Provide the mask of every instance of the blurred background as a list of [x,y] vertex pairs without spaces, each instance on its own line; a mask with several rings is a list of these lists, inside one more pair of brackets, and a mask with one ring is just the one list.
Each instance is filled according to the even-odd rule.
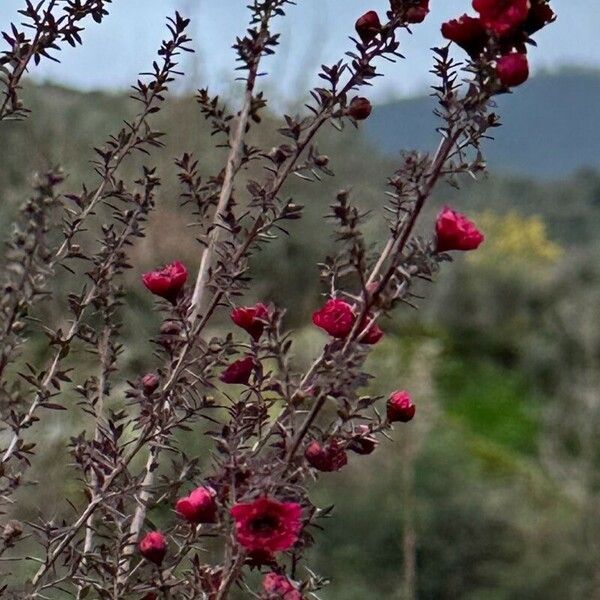
[[[333,582],[322,593],[323,600],[510,600],[599,600],[600,592],[600,123],[596,115],[600,104],[600,11],[587,0],[552,0],[560,20],[537,36],[538,48],[530,49],[533,79],[497,103],[503,126],[486,148],[490,174],[479,181],[464,181],[461,190],[441,186],[423,221],[423,233],[429,236],[436,210],[445,202],[474,218],[488,239],[480,251],[446,266],[435,284],[424,287],[420,311],[405,309],[383,324],[388,335],[370,360],[374,392],[385,394],[398,387],[411,390],[418,406],[417,418],[369,458],[355,458],[347,469],[318,483],[314,502],[337,505],[312,555],[312,567]],[[164,31],[164,18],[176,8],[191,18],[196,55],[184,58],[185,75],[155,122],[167,134],[166,147],[143,162],[157,166],[163,183],[148,238],[134,249],[125,314],[124,378],[134,378],[156,366],[148,341],[159,324],[151,299],[139,287],[140,272],[176,257],[195,269],[200,256],[187,209],[181,209],[173,158],[193,150],[203,175],[218,173],[223,155],[212,147],[209,131],[193,99],[193,91],[205,85],[237,106],[232,41],[246,27],[245,3],[239,0],[115,0],[110,16],[101,27],[91,23],[83,36],[84,47],[61,52],[61,65],[46,60],[29,76],[25,96],[32,113],[27,122],[2,124],[0,152],[0,226],[3,238],[10,232],[10,221],[29,192],[34,173],[60,163],[68,174],[67,192],[94,180],[92,151],[136,111],[126,88],[150,66]],[[284,192],[307,206],[305,219],[292,226],[292,236],[275,241],[256,261],[251,295],[287,307],[289,325],[297,331],[297,361],[308,361],[323,340],[307,323],[321,295],[316,265],[333,247],[323,215],[337,190],[351,187],[354,199],[374,213],[369,232],[376,241],[386,232],[382,214],[386,180],[395,170],[400,148],[435,149],[436,125],[428,90],[432,46],[441,44],[440,23],[467,10],[470,2],[433,0],[430,18],[401,41],[407,61],[382,67],[386,76],[369,92],[376,109],[360,130],[325,131],[318,148],[330,156],[335,176],[318,185],[293,181]],[[387,0],[303,0],[276,27],[282,34],[280,53],[265,64],[272,77],[263,81],[270,109],[256,141],[268,146],[276,141],[282,113],[300,111],[320,65],[343,57],[356,18],[370,8],[385,12]],[[63,442],[86,425],[82,418],[52,417],[37,433],[45,451],[35,477],[65,483],[26,489],[14,516],[27,519],[40,498],[59,515],[64,496],[80,501]],[[61,273],[52,300],[38,308],[38,316],[57,326],[72,277]],[[0,29],[7,29],[24,0],[0,0]],[[42,337],[32,339],[25,359],[40,363],[48,354]],[[191,435],[189,454],[205,454],[204,441]],[[134,160],[124,169],[124,179],[135,179],[138,165]],[[115,406],[124,402],[118,386],[112,391]],[[91,358],[77,355],[71,359],[81,367]]]

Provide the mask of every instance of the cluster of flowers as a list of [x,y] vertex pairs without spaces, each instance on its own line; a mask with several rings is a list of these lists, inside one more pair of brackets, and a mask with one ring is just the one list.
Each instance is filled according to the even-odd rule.
[[[264,565],[275,564],[274,553],[288,550],[297,542],[303,526],[302,506],[294,502],[281,502],[274,498],[263,496],[251,502],[238,503],[230,508],[229,513],[234,522],[237,542],[244,548],[253,564]],[[304,454],[307,464],[321,472],[337,471],[347,464],[347,449],[364,456],[371,454],[378,444],[368,426],[361,425],[355,429],[354,436],[348,441],[333,439],[322,443],[315,439],[307,443]],[[439,214],[436,223],[436,234],[432,251],[438,253],[454,250],[475,250],[483,241],[483,236],[472,222],[464,216],[446,207]],[[209,486],[202,486],[177,501],[175,510],[179,516],[194,525],[218,523],[219,519],[218,493]],[[312,317],[313,323],[335,339],[343,339],[353,331],[357,317],[355,307],[341,299],[331,298]],[[151,292],[175,304],[183,297],[188,274],[186,267],[181,262],[175,262],[161,269],[144,274],[143,283]],[[230,315],[233,322],[248,333],[254,342],[259,342],[269,321],[269,307],[258,302],[255,306],[234,308]],[[302,595],[297,586],[284,575],[272,572],[265,575],[263,589],[266,598],[283,598],[287,600],[301,600]],[[394,391],[387,401],[387,423],[408,422],[415,416],[416,407],[407,391]],[[157,530],[146,534],[139,543],[139,552],[148,560],[160,566],[167,552],[167,541],[165,535]],[[220,380],[227,384],[248,384],[256,365],[254,356],[247,356],[232,363],[221,373]],[[361,325],[357,340],[368,345],[376,344],[385,334],[371,317]],[[158,375],[148,374],[140,380],[143,391],[148,397],[157,390],[160,383]]]
[[444,37],[462,47],[475,61],[487,50],[496,53],[496,74],[502,85],[508,88],[520,85],[529,78],[529,68],[526,45],[531,36],[555,20],[555,15],[547,0],[473,0],[473,8],[480,16],[473,17],[466,14],[442,25],[442,33]]

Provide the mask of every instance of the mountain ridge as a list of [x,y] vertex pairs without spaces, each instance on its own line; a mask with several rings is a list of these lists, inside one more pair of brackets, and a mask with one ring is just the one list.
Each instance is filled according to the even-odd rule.
[[[494,131],[494,142],[485,144],[485,154],[491,172],[532,176],[547,179],[563,178],[582,168],[600,168],[600,124],[596,115],[600,102],[600,70],[568,69],[552,73],[543,73],[531,78],[529,82],[509,95],[498,97],[497,104],[503,126]],[[386,154],[394,154],[407,145],[418,150],[429,151],[436,143],[436,118],[433,114],[434,98],[422,95],[377,106],[366,123],[364,131],[371,144]]]

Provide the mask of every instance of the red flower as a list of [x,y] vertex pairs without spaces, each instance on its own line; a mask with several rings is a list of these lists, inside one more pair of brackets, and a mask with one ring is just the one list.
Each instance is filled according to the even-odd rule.
[[348,115],[358,121],[367,119],[370,115],[372,111],[372,106],[370,102],[367,98],[361,97],[356,97],[352,99],[348,108]]
[[461,17],[444,23],[441,28],[442,34],[445,38],[455,43],[466,51],[470,56],[476,56],[480,54],[486,45],[488,38],[487,32],[480,19],[471,17],[465,14]]
[[347,302],[336,299],[331,299],[326,302],[324,307],[314,313],[312,319],[314,324],[323,329],[334,338],[345,338],[351,331],[356,317],[352,308]]
[[255,306],[249,307],[239,307],[232,310],[231,315],[232,321],[238,326],[248,332],[255,341],[258,341],[264,330],[265,325],[264,321],[268,318],[269,314],[267,306],[258,302]]
[[436,252],[445,252],[453,250],[467,251],[477,249],[484,240],[484,236],[469,219],[463,215],[447,207],[445,207],[438,216],[436,223],[437,242],[436,247]]
[[363,43],[366,44],[375,38],[381,29],[381,23],[378,14],[374,11],[369,11],[363,15],[356,21],[355,28]]
[[259,551],[275,552],[288,550],[298,539],[302,525],[301,520],[302,507],[296,503],[282,503],[270,498],[263,497],[249,503],[238,503],[231,508],[231,515],[235,521],[237,541],[250,552]]
[[387,417],[389,422],[408,422],[412,420],[416,412],[416,408],[409,393],[405,391],[396,391],[389,397],[387,405]]
[[521,53],[511,53],[498,58],[496,69],[498,77],[503,85],[507,87],[515,87],[520,85],[528,79],[529,75],[529,66],[527,56]]
[[347,464],[347,455],[345,450],[340,442],[335,439],[324,446],[314,439],[307,447],[305,451],[305,457],[309,464],[316,469],[323,472],[331,472],[338,471]]
[[162,563],[167,551],[167,545],[165,536],[160,532],[154,531],[146,534],[144,538],[139,542],[138,547],[141,555],[148,560],[158,565]]
[[155,373],[149,373],[142,378],[141,383],[145,396],[150,396],[158,387],[160,382],[160,378]]
[[556,16],[551,7],[543,0],[533,0],[531,8],[527,19],[524,25],[524,30],[528,35],[532,35],[554,21]]
[[[373,321],[366,333],[362,334],[359,340],[362,344],[373,345],[379,342],[383,338],[384,334],[383,330]],[[373,317],[370,316],[366,318],[362,328],[366,327]]]
[[221,373],[220,378],[221,381],[228,384],[242,384],[247,385],[250,377],[255,366],[255,361],[253,357],[247,357],[242,359],[237,360],[231,364]]
[[181,290],[186,282],[188,274],[186,267],[180,261],[176,261],[158,270],[146,273],[141,277],[146,288],[154,294],[164,298],[174,304]]
[[216,519],[217,507],[215,500],[216,493],[212,488],[202,487],[198,487],[187,496],[179,499],[176,504],[176,512],[191,523],[214,523]]
[[360,455],[368,455],[374,452],[377,446],[377,439],[372,435],[368,425],[361,425],[355,428],[353,437],[348,444],[348,449]]
[[266,575],[263,580],[263,589],[265,593],[265,600],[302,600],[302,596],[298,589],[294,585],[286,576],[271,572]]
[[480,13],[482,23],[490,32],[499,37],[508,35],[516,30],[525,22],[529,14],[530,4],[529,0],[473,0],[473,8]]

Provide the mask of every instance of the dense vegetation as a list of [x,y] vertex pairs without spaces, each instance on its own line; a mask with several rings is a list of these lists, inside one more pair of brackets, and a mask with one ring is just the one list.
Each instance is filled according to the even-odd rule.
[[[599,387],[600,345],[597,299],[600,292],[600,174],[582,170],[564,182],[541,183],[525,178],[494,178],[464,187],[459,201],[450,187],[437,199],[480,214],[481,228],[502,233],[465,267],[446,273],[437,287],[423,285],[422,292],[434,298],[422,312],[405,312],[400,320],[385,325],[390,334],[371,360],[378,383],[405,377],[398,385],[412,389],[419,405],[418,418],[396,453],[382,452],[319,485],[321,505],[331,497],[341,498],[318,551],[321,571],[335,581],[322,596],[327,599],[402,598],[414,587],[419,599],[599,599],[600,511],[600,408],[596,400]],[[68,191],[91,176],[92,148],[133,110],[126,96],[79,93],[50,86],[28,88],[27,103],[34,110],[29,121],[9,125],[1,152],[0,190],[2,224],[28,194],[32,173],[56,164],[64,165],[71,178],[62,187]],[[336,178],[327,179],[313,197],[310,182],[294,182],[294,197],[307,206],[307,217],[299,223],[293,243],[284,236],[271,244],[258,261],[257,296],[287,307],[290,324],[304,323],[319,301],[314,267],[330,246],[319,225],[327,206],[317,198],[332,198],[339,188],[350,188],[366,209],[382,201],[386,175],[394,171],[394,157],[365,161],[375,150],[352,130],[332,137],[320,150],[335,157]],[[148,297],[140,292],[139,272],[176,256],[194,266],[198,248],[178,234],[190,218],[180,207],[177,180],[162,180],[159,227],[151,231],[129,276],[128,345],[124,359],[132,376],[143,370],[148,338],[157,322]],[[159,174],[167,172],[177,151],[194,150],[207,173],[215,171],[218,160],[209,144],[209,134],[192,99],[173,100],[158,119],[159,128],[171,131],[165,148],[154,155]],[[71,492],[68,467],[52,463],[52,443],[76,433],[80,423],[64,423],[58,415],[47,430],[47,463],[37,479],[65,484],[39,487],[47,502]],[[25,488],[15,517],[32,518],[30,488]],[[319,333],[307,329],[296,351],[301,355],[319,342]],[[203,440],[190,440],[190,452],[203,456]],[[36,315],[43,318],[55,310],[51,300]],[[416,560],[416,579],[413,583],[412,559]]]

